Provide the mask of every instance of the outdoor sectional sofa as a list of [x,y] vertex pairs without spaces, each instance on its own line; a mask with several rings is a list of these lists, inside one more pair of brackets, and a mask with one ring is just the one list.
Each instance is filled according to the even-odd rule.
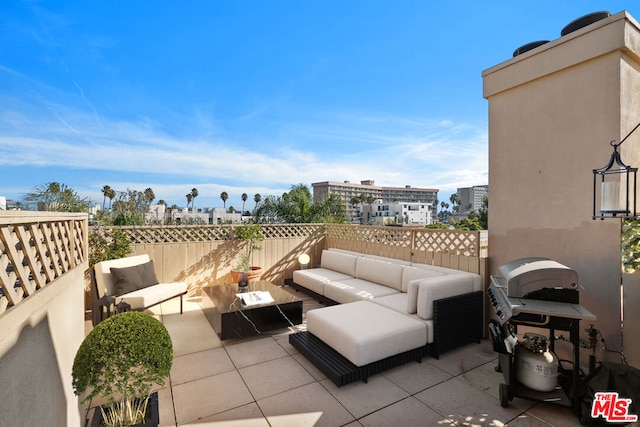
[[472,342],[480,342],[483,331],[483,293],[480,275],[452,269],[335,249],[322,251],[321,267],[294,271],[292,286],[330,306],[308,311],[306,315],[307,331],[290,335],[289,342],[339,387],[357,380],[366,380],[368,376],[410,361],[420,361],[423,356],[430,355],[436,358],[442,353]]

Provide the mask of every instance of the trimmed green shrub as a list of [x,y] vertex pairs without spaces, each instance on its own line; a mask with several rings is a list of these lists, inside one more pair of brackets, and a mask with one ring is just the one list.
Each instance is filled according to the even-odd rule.
[[72,370],[73,388],[76,395],[87,393],[84,402],[88,402],[95,397],[107,398],[107,406],[124,414],[116,425],[129,425],[133,423],[126,414],[135,405],[134,401],[144,401],[144,407],[154,385],[163,386],[170,372],[173,356],[172,342],[167,330],[159,320],[145,313],[132,311],[114,315],[99,324],[87,335],[76,354]]

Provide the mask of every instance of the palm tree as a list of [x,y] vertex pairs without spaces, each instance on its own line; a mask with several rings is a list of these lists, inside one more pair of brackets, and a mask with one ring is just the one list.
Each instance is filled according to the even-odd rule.
[[105,210],[105,208],[106,198],[109,197],[110,191],[113,191],[109,185],[104,185],[101,191],[102,191],[103,195],[103,204],[102,209]]
[[198,188],[192,188],[191,192],[192,200],[192,212],[194,209],[195,198],[198,197],[199,193],[197,189]]
[[244,213],[245,207],[245,202],[247,201],[248,197],[249,196],[245,193],[242,193],[241,200],[242,198],[243,203],[242,208],[242,212],[240,213]]
[[254,210],[256,209],[258,204],[261,200],[262,198],[260,194],[258,193],[257,192],[254,196],[254,200],[256,205],[255,206]]
[[111,209],[113,199],[115,198],[117,194],[115,190],[110,188],[107,194],[106,195],[110,200],[109,209]]
[[458,194],[457,193],[453,193],[450,197],[450,201],[452,206],[452,211],[454,212],[458,212],[460,206],[461,200]]
[[186,193],[187,205],[187,213],[189,209],[189,205],[191,202],[193,197],[192,193],[188,193],[187,195]]
[[222,200],[224,204],[224,208],[226,209],[226,202],[228,198],[228,193],[225,191],[223,191],[220,195],[220,197]]

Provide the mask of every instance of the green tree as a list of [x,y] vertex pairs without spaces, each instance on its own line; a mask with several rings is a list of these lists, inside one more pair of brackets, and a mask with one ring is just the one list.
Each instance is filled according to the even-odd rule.
[[224,192],[221,192],[220,197],[222,199],[224,208],[226,209],[226,202],[228,199],[228,193],[226,191],[222,191]]
[[154,191],[150,188],[146,188],[144,192],[144,199],[148,207],[155,199],[155,195]]
[[193,197],[192,193],[188,193],[187,195],[186,193],[187,205],[187,211],[189,210],[189,206],[193,198]]
[[111,209],[113,200],[117,195],[116,191],[113,189],[109,189],[108,193],[106,195],[109,199],[110,200],[109,209]]
[[242,193],[241,198],[243,202],[242,208],[242,212],[240,213],[244,214],[245,210],[245,203],[248,199],[248,197],[247,193]]
[[102,191],[103,195],[103,202],[102,209],[105,210],[106,198],[109,197],[108,195],[112,189],[111,188],[109,185],[104,185],[101,191]]
[[460,207],[461,200],[458,194],[457,193],[453,193],[450,197],[451,207],[453,213],[458,212]]
[[479,223],[483,230],[488,230],[488,196],[484,194],[482,202],[482,206],[479,212]]
[[78,195],[76,191],[65,185],[57,182],[50,182],[45,184],[35,187],[33,191],[27,194],[24,198],[25,205],[32,210],[38,209],[39,210],[63,212],[88,212],[91,206],[91,201],[88,197],[83,198]]
[[482,229],[479,222],[477,217],[473,218],[464,218],[459,221],[451,221],[451,225],[453,225],[455,229],[460,230],[480,230]]
[[344,222],[344,217],[346,213],[346,208],[340,196],[336,195],[331,195],[323,200],[314,200],[310,190],[306,185],[302,184],[292,185],[291,190],[279,197],[273,196],[267,197],[264,202],[256,208],[255,213],[256,222],[301,223],[338,222]]
[[261,202],[262,198],[260,194],[258,193],[257,192],[254,196],[254,200],[255,204],[254,210],[256,210],[259,203]]
[[426,229],[443,229],[447,230],[450,229],[450,226],[442,223],[440,222],[435,222],[437,223],[430,224],[425,226]]
[[191,193],[192,198],[191,196],[192,212],[194,209],[195,198],[199,196],[199,192],[198,192],[197,188],[192,188]]
[[145,213],[148,209],[151,202],[155,197],[152,189],[148,188],[144,192],[135,190],[128,189],[125,191],[118,192],[117,200],[113,204],[112,210],[113,214],[113,225],[145,225]]

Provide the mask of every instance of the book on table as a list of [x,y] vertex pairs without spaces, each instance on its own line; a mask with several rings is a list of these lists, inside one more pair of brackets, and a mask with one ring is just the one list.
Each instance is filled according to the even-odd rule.
[[271,295],[268,291],[254,291],[250,292],[238,293],[236,295],[241,301],[243,305],[248,306],[259,305],[264,304],[271,303],[275,301]]

